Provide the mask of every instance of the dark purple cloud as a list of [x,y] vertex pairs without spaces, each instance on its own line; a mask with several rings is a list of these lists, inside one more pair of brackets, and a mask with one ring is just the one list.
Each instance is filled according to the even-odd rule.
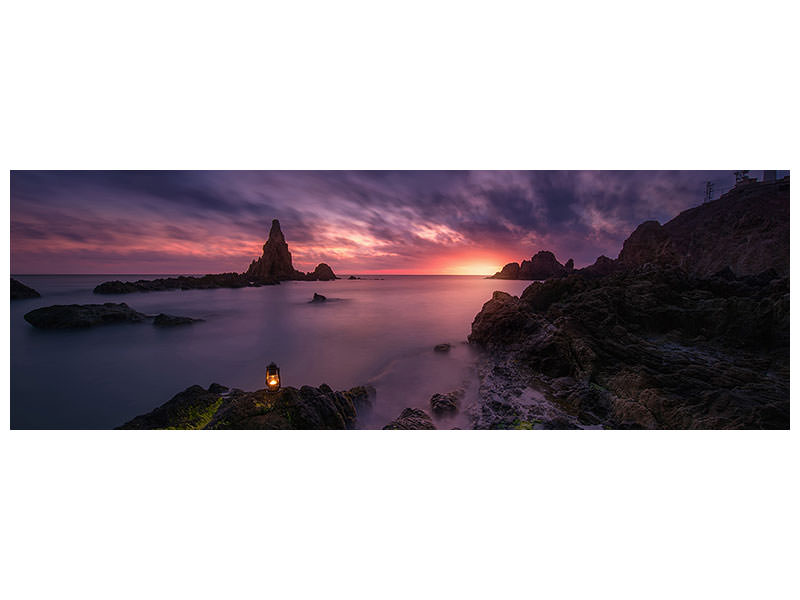
[[342,272],[458,272],[499,267],[506,262],[532,256],[539,249],[552,249],[561,261],[573,256],[578,267],[593,262],[600,253],[615,257],[626,237],[643,219],[665,221],[702,201],[705,181],[713,181],[717,196],[731,187],[734,179],[731,171],[367,171],[98,171],[49,172],[17,171],[11,175],[11,245],[12,273],[119,272],[204,272],[242,270],[259,253],[272,218],[279,218],[298,267],[308,269],[323,260]]

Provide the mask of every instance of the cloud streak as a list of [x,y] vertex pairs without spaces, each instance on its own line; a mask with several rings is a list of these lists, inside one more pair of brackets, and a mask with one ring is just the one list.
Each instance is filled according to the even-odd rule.
[[260,254],[272,218],[279,218],[297,267],[308,270],[323,260],[342,273],[403,272],[407,273],[466,272],[475,268],[500,268],[504,263],[529,257],[540,249],[551,249],[563,262],[572,256],[578,266],[591,263],[600,253],[615,257],[628,234],[644,219],[665,221],[703,200],[704,181],[713,181],[719,193],[729,188],[734,180],[730,171],[641,172],[585,171],[188,171],[44,171],[18,171],[11,175],[11,256],[13,273],[199,273],[244,270],[252,259]]

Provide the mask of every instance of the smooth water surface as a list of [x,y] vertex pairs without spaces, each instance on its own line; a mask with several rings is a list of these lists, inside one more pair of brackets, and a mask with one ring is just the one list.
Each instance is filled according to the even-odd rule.
[[[439,427],[469,427],[468,406],[477,396],[477,380],[474,374],[475,351],[465,343],[473,319],[495,289],[519,295],[530,282],[494,280],[467,276],[386,276],[382,279],[340,280],[329,282],[291,282],[256,288],[200,290],[106,295],[92,294],[94,285],[112,279],[133,280],[155,276],[119,275],[44,276],[22,275],[14,277],[42,293],[42,298],[11,301],[11,428],[113,428],[168,401],[172,396],[195,383],[206,387],[213,382],[246,390],[263,389],[265,365],[274,360],[281,368],[282,384],[292,386],[329,384],[335,390],[371,383],[377,390],[375,408],[358,419],[361,428],[381,428],[407,407],[428,408],[432,394],[465,388],[464,410],[452,420],[436,421]],[[25,313],[43,305],[124,302],[141,313],[164,313],[205,319],[199,324],[160,329],[150,323],[110,325],[83,330],[37,330],[22,319]],[[432,346],[445,342],[453,345],[449,353],[435,353]],[[328,297],[329,301],[321,304],[309,303],[315,291]]]

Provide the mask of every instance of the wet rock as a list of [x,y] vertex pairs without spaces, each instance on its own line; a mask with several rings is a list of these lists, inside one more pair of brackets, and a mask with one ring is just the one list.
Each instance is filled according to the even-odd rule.
[[451,350],[451,345],[448,343],[441,343],[443,344],[438,344],[434,346],[434,350],[435,352],[444,353],[449,352],[450,348]]
[[196,322],[200,322],[203,320],[189,317],[177,316],[160,313],[154,319],[153,324],[158,327],[168,327],[191,324]]
[[134,418],[119,429],[346,429],[355,426],[358,411],[368,408],[374,400],[375,388],[361,386],[342,392],[334,391],[324,384],[317,388],[306,386],[299,388],[285,387],[274,393],[268,393],[264,389],[248,393],[238,389],[231,390],[218,384],[212,384],[207,390],[195,385],[174,396],[170,401],[148,413]]
[[422,410],[414,408],[405,408],[398,417],[383,428],[385,430],[429,430],[436,429],[429,415]]
[[10,300],[37,298],[41,296],[37,291],[13,278],[10,278]]
[[318,294],[319,293],[314,293],[313,298],[310,302],[313,303],[321,303],[326,301],[327,300],[326,296]]
[[537,422],[541,425],[616,428],[789,428],[789,349],[788,184],[784,195],[757,185],[685,212],[663,226],[654,221],[641,224],[626,241],[617,261],[601,256],[593,266],[531,285],[517,298],[497,291],[473,321],[469,341],[487,350],[486,367],[481,367],[477,427],[511,427],[515,422]]
[[431,397],[430,402],[431,409],[434,414],[438,416],[448,415],[452,415],[457,413],[459,409],[460,401],[464,394],[463,390],[459,390],[443,394],[435,394]]
[[29,312],[24,315],[24,319],[35,327],[43,329],[54,329],[85,328],[102,325],[126,322],[138,323],[146,320],[147,316],[134,310],[124,303],[104,303],[106,304],[70,305],[56,305],[40,308]]

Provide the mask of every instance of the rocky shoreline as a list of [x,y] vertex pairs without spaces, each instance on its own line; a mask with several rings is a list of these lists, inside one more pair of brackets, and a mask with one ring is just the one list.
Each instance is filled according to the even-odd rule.
[[374,400],[375,390],[370,387],[356,387],[346,391],[335,391],[325,384],[317,388],[306,386],[299,388],[285,387],[276,392],[269,392],[265,389],[249,392],[238,389],[231,389],[215,383],[205,389],[198,385],[191,386],[151,412],[136,417],[116,429],[337,429],[352,429],[355,425],[359,411],[368,410]]
[[626,241],[617,261],[602,256],[594,265],[559,278],[531,284],[518,298],[497,291],[475,318],[469,340],[488,353],[479,368],[480,400],[475,426],[479,428],[588,428],[754,428],[785,429],[789,427],[789,350],[788,181],[784,185],[750,183],[710,203],[686,211],[664,226],[652,221],[641,224]]

